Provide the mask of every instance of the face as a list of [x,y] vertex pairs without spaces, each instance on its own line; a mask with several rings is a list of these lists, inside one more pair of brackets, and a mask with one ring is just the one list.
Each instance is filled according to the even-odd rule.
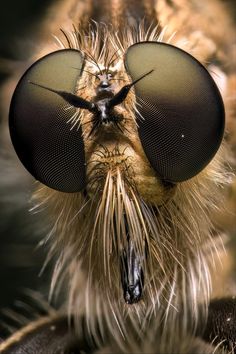
[[[181,204],[177,204],[181,184],[197,175],[208,165],[220,146],[224,129],[224,110],[221,97],[214,82],[204,67],[187,53],[173,46],[157,42],[140,42],[130,46],[121,57],[116,52],[102,61],[96,60],[88,53],[71,49],[54,52],[42,58],[27,71],[18,84],[13,97],[10,110],[10,130],[13,144],[21,161],[33,176],[48,187],[64,193],[68,193],[73,197],[64,197],[63,210],[67,213],[63,220],[65,225],[58,228],[73,234],[68,242],[69,257],[77,267],[80,262],[87,275],[90,285],[104,289],[111,288],[110,298],[114,292],[119,300],[122,286],[124,301],[129,304],[137,303],[148,294],[152,296],[163,291],[163,297],[177,277],[179,264],[183,267],[185,249],[194,253],[191,236],[179,237],[186,227],[186,235],[192,227],[185,222]],[[69,213],[71,209],[78,221],[72,232]],[[77,207],[74,201],[67,205],[65,201],[79,195],[82,201]],[[185,208],[192,209],[191,197],[186,199]],[[66,239],[65,233],[61,237]]]
[[[80,119],[85,145],[85,152],[87,183],[86,191],[90,197],[99,189],[103,190],[104,179],[109,170],[115,177],[117,168],[127,180],[137,191],[144,200],[150,203],[160,205],[173,195],[175,188],[175,184],[168,183],[159,178],[151,166],[143,150],[142,145],[138,136],[138,125],[133,108],[135,105],[135,97],[133,92],[130,92],[128,97],[120,104],[115,106],[101,118],[89,112],[81,112]],[[115,67],[99,69],[94,65],[89,63],[85,66],[85,75],[82,75],[80,85],[82,89],[78,88],[77,95],[97,104],[100,104],[101,110],[106,111],[106,105],[109,100],[113,99],[118,91],[130,81],[120,61]],[[90,84],[91,89],[86,91],[82,88]]]

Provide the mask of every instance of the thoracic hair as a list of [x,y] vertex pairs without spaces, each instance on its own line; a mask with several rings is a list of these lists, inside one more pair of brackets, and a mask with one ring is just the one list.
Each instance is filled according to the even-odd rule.
[[[172,325],[176,334],[183,335],[188,331],[194,332],[199,318],[206,316],[211,287],[210,269],[215,266],[218,251],[222,246],[220,238],[212,223],[212,213],[222,205],[222,187],[231,180],[225,165],[227,150],[224,143],[210,164],[201,173],[189,180],[178,184],[166,183],[157,176],[144,154],[137,132],[135,97],[132,92],[119,110],[124,118],[119,129],[109,126],[99,128],[95,135],[88,136],[92,126],[90,112],[81,111],[71,118],[71,130],[81,125],[83,132],[85,147],[87,182],[86,192],[69,194],[55,191],[40,184],[34,195],[35,208],[46,208],[51,218],[52,228],[45,240],[51,244],[48,259],[56,255],[57,259],[51,285],[51,294],[62,290],[67,293],[67,312],[79,319],[82,314],[86,314],[87,326],[94,337],[99,330],[101,338],[107,327],[120,346],[124,338],[127,342],[140,336],[155,313],[156,326],[162,329],[164,338],[166,328],[170,334]],[[109,27],[101,25],[93,25],[87,34],[79,28],[65,33],[65,38],[57,38],[60,46],[78,49],[85,53],[85,67],[77,89],[78,96],[91,100],[95,93],[97,71],[108,67],[113,74],[117,91],[130,80],[124,68],[123,57],[126,50],[131,44],[148,40],[160,42],[163,38],[163,32],[159,32],[158,27],[145,28],[145,24],[141,24],[138,31],[127,29],[119,35]],[[120,251],[126,247],[127,239],[127,227],[136,251],[143,260],[145,283],[142,300],[132,305],[127,305],[123,298],[120,277]],[[165,38],[165,41],[175,42],[172,38]]]

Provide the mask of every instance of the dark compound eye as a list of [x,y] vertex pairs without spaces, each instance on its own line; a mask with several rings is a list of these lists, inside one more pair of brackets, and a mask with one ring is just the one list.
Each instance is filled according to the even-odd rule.
[[129,47],[125,56],[126,69],[133,81],[149,71],[154,70],[135,85],[135,91],[137,102],[137,107],[143,119],[138,120],[140,139],[145,152],[152,166],[163,179],[173,182],[180,182],[188,179],[199,173],[211,160],[219,148],[224,132],[224,108],[221,96],[216,85],[207,70],[194,58],[182,50],[168,44],[151,42],[142,42]]
[[76,88],[77,83],[83,67],[83,56],[79,51],[69,49],[54,52],[42,58],[32,65],[22,77],[17,86],[12,99],[10,109],[9,120],[10,132],[13,144],[20,160],[26,168],[37,180],[54,189],[65,192],[76,192],[82,190],[85,186],[85,160],[84,145],[81,128],[75,128],[71,130],[72,125],[68,121],[76,111],[75,107],[68,109],[69,105],[65,100],[55,93],[32,84],[31,82],[46,86],[53,89],[74,93]]

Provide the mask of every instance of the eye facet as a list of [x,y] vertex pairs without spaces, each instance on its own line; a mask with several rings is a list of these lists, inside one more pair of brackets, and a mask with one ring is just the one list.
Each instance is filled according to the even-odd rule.
[[83,68],[83,56],[79,51],[70,49],[57,51],[45,56],[32,65],[23,76],[16,87],[11,103],[9,117],[9,123],[11,138],[16,151],[21,161],[26,168],[37,180],[54,189],[65,192],[76,192],[82,190],[85,186],[85,160],[84,145],[81,128],[77,128],[71,129],[71,124],[67,122],[77,110],[73,107],[69,108],[69,105],[58,95],[31,83],[42,85],[55,89],[74,93],[76,88],[77,82]]
[[152,166],[161,178],[173,182],[180,182],[188,179],[199,173],[210,161],[214,156],[218,149],[222,140],[224,131],[224,108],[221,96],[215,83],[206,69],[194,58],[182,50],[164,43],[148,42],[133,44],[127,51],[125,57],[125,63],[126,69],[133,81],[147,72],[153,71],[135,85],[135,91],[138,109],[141,117],[138,121],[140,139],[145,152]]

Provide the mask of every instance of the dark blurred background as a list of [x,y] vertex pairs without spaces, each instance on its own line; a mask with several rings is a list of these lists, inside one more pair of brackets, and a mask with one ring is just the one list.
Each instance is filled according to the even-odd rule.
[[[49,280],[51,276],[50,265],[39,278],[40,271],[46,257],[46,247],[36,247],[38,243],[47,233],[43,214],[29,214],[29,210],[32,206],[30,202],[31,190],[35,184],[18,161],[12,148],[8,145],[9,141],[6,129],[6,118],[9,103],[3,95],[0,102],[0,230],[0,337],[4,338],[11,331],[23,324],[29,319],[41,314],[46,310],[46,305],[40,302],[37,291],[42,294],[42,298],[47,298]],[[7,80],[15,69],[31,57],[40,34],[40,24],[53,0],[29,0],[13,1],[9,0],[1,3],[0,20],[0,94]],[[14,312],[22,314],[18,318],[14,316]]]
[[[23,60],[28,57],[32,48],[31,41],[37,40],[37,33],[40,27],[40,20],[45,16],[48,7],[54,0],[29,0],[13,1],[11,0],[2,2],[0,14],[0,58]],[[1,79],[4,79],[5,75],[1,67]]]

